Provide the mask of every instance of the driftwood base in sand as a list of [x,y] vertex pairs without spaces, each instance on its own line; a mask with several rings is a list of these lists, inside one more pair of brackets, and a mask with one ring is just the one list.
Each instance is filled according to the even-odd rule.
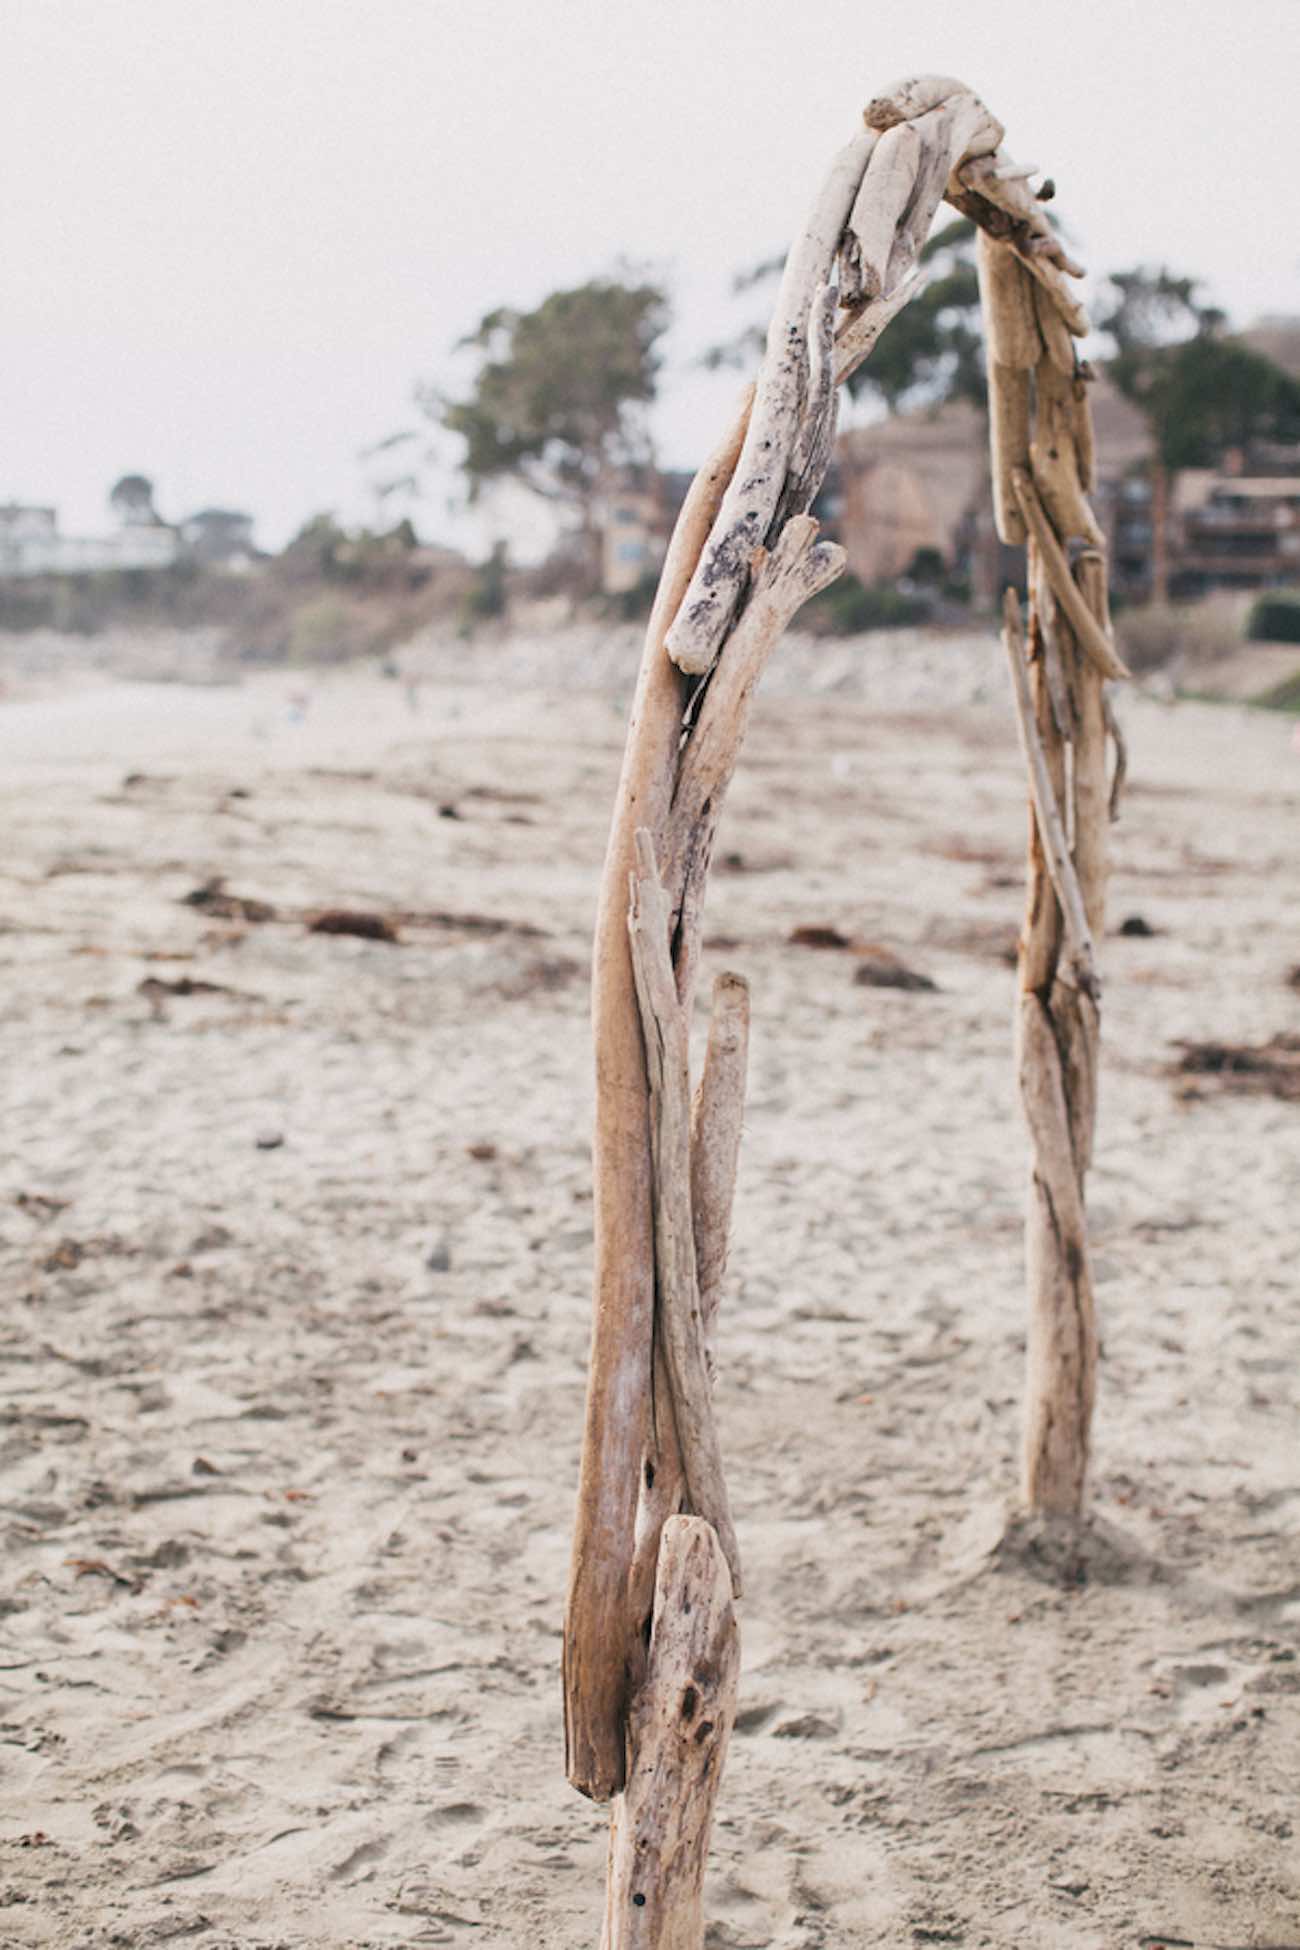
[[739,1640],[727,1563],[712,1526],[701,1517],[669,1517],[661,1533],[652,1631],[646,1677],[636,1696],[629,1722],[629,1765],[626,1789],[613,1806],[603,1950],[698,1950],[703,1938],[702,1892],[714,1807],[736,1708],[739,1661]]

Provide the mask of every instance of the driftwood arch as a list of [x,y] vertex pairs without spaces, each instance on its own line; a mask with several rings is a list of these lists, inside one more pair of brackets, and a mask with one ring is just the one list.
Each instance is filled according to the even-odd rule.
[[1088,377],[1074,347],[1089,325],[1069,282],[1080,275],[1045,216],[1047,197],[1002,150],[1003,127],[960,81],[928,76],[902,82],[867,104],[863,129],[835,158],[807,225],[789,253],[759,375],[716,453],[697,475],[676,525],[650,620],[602,882],[593,960],[596,1080],[594,1321],[583,1453],[564,1640],[565,1743],[571,1784],[598,1801],[615,1795],[605,1946],[692,1950],[702,1939],[700,1896],[712,1808],[735,1706],[739,1564],[712,1414],[708,1341],[724,1268],[744,1096],[749,994],[738,975],[715,983],[707,1060],[692,1103],[687,1050],[705,890],[716,826],[763,667],[796,609],[844,567],[808,512],[826,471],[836,427],[837,391],[918,286],[917,259],[941,199],[975,221],[987,345],[994,510],[1001,540],[1028,545],[1028,620],[1008,590],[1003,626],[1031,801],[1026,918],[1020,942],[1018,1072],[1033,1154],[1027,1232],[1029,1346],[1022,1493],[1030,1509],[1067,1518],[1082,1510],[1098,1350],[1083,1198],[1095,1118],[1099,993],[1093,949],[1104,919],[1108,811],[1106,680],[1126,675],[1110,636],[1104,539],[1087,500],[1094,470]]

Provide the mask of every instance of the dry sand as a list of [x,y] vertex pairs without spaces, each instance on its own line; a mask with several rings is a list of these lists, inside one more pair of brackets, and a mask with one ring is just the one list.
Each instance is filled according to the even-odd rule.
[[[193,1942],[207,1950],[357,1950],[398,1944],[596,1950],[605,1818],[563,1783],[557,1665],[588,1328],[590,1206],[587,945],[632,669],[627,638],[411,652],[418,693],[372,674],[266,675],[221,688],[58,674],[66,647],[28,654],[0,707],[5,842],[0,917],[6,1000],[0,1208],[4,1360],[0,1944],[78,1950]],[[878,642],[784,652],[738,773],[710,899],[711,961],[749,974],[755,1002],[751,1095],[720,1349],[721,1430],[747,1570],[741,1715],[724,1782],[708,1900],[713,1947],[1300,1945],[1299,1108],[1261,1091],[1181,1093],[1167,1071],[1179,1038],[1257,1042],[1300,1028],[1296,920],[1299,765],[1288,720],[1235,708],[1127,699],[1134,785],[1117,836],[1112,918],[1141,913],[1157,933],[1105,944],[1104,1088],[1092,1204],[1104,1340],[1094,1493],[1101,1530],[1072,1572],[1002,1535],[1014,1485],[1023,1344],[1020,1225],[1026,1154],[1008,1064],[1024,791],[995,648]],[[853,954],[789,946],[791,928],[820,922],[891,949],[938,982],[933,994],[855,987]],[[302,916],[327,905],[403,912],[399,944],[309,933]],[[212,876],[277,910],[261,923],[185,904]]]

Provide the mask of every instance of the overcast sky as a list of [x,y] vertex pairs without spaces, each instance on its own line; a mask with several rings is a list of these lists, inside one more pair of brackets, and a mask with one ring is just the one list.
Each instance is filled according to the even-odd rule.
[[[464,383],[451,344],[497,303],[527,305],[629,258],[667,280],[677,312],[656,426],[664,461],[689,466],[710,448],[738,381],[690,370],[697,352],[747,317],[728,291],[734,269],[782,249],[868,97],[905,73],[938,71],[963,77],[1006,124],[1008,150],[1055,175],[1060,214],[1091,273],[1157,260],[1198,275],[1235,323],[1300,308],[1295,119],[1300,90],[1300,0],[997,0],[869,5],[850,0],[218,0],[0,0],[0,308],[0,498],[55,502],[67,533],[104,529],[108,486],[126,470],[150,474],[169,519],[213,503],[251,510],[263,545],[278,546],[315,510],[370,514],[361,449],[411,421],[414,382]],[[443,471],[416,515],[422,533],[465,538],[445,505],[456,481]]]

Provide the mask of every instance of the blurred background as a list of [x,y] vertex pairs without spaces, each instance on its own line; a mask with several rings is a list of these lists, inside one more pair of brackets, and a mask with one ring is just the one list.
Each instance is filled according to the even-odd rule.
[[[339,0],[197,9],[133,0],[102,9],[59,0],[6,6],[1,225],[9,355],[0,364],[0,627],[92,630],[110,621],[208,624],[244,659],[312,659],[386,649],[432,618],[467,629],[515,611],[531,621],[592,604],[632,615],[646,604],[677,503],[754,359],[783,251],[868,94],[905,72],[957,72],[1006,124],[1011,153],[1052,175],[1063,233],[1086,267],[1104,520],[1128,654],[1141,667],[1224,661],[1243,642],[1300,636],[1291,586],[1300,583],[1300,251],[1289,223],[1288,93],[1300,37],[1291,0],[1253,0],[1242,19],[1202,0],[1132,11],[1109,0],[1058,26],[1027,0],[903,16],[822,0],[793,18],[775,3],[656,6],[393,0],[364,17]],[[981,357],[970,226],[942,221],[930,246],[930,283],[862,370],[819,512],[848,547],[851,572],[805,620],[823,630],[969,622],[1018,568],[998,551],[988,512]],[[1255,659],[1236,688],[1274,690],[1290,673]]]

